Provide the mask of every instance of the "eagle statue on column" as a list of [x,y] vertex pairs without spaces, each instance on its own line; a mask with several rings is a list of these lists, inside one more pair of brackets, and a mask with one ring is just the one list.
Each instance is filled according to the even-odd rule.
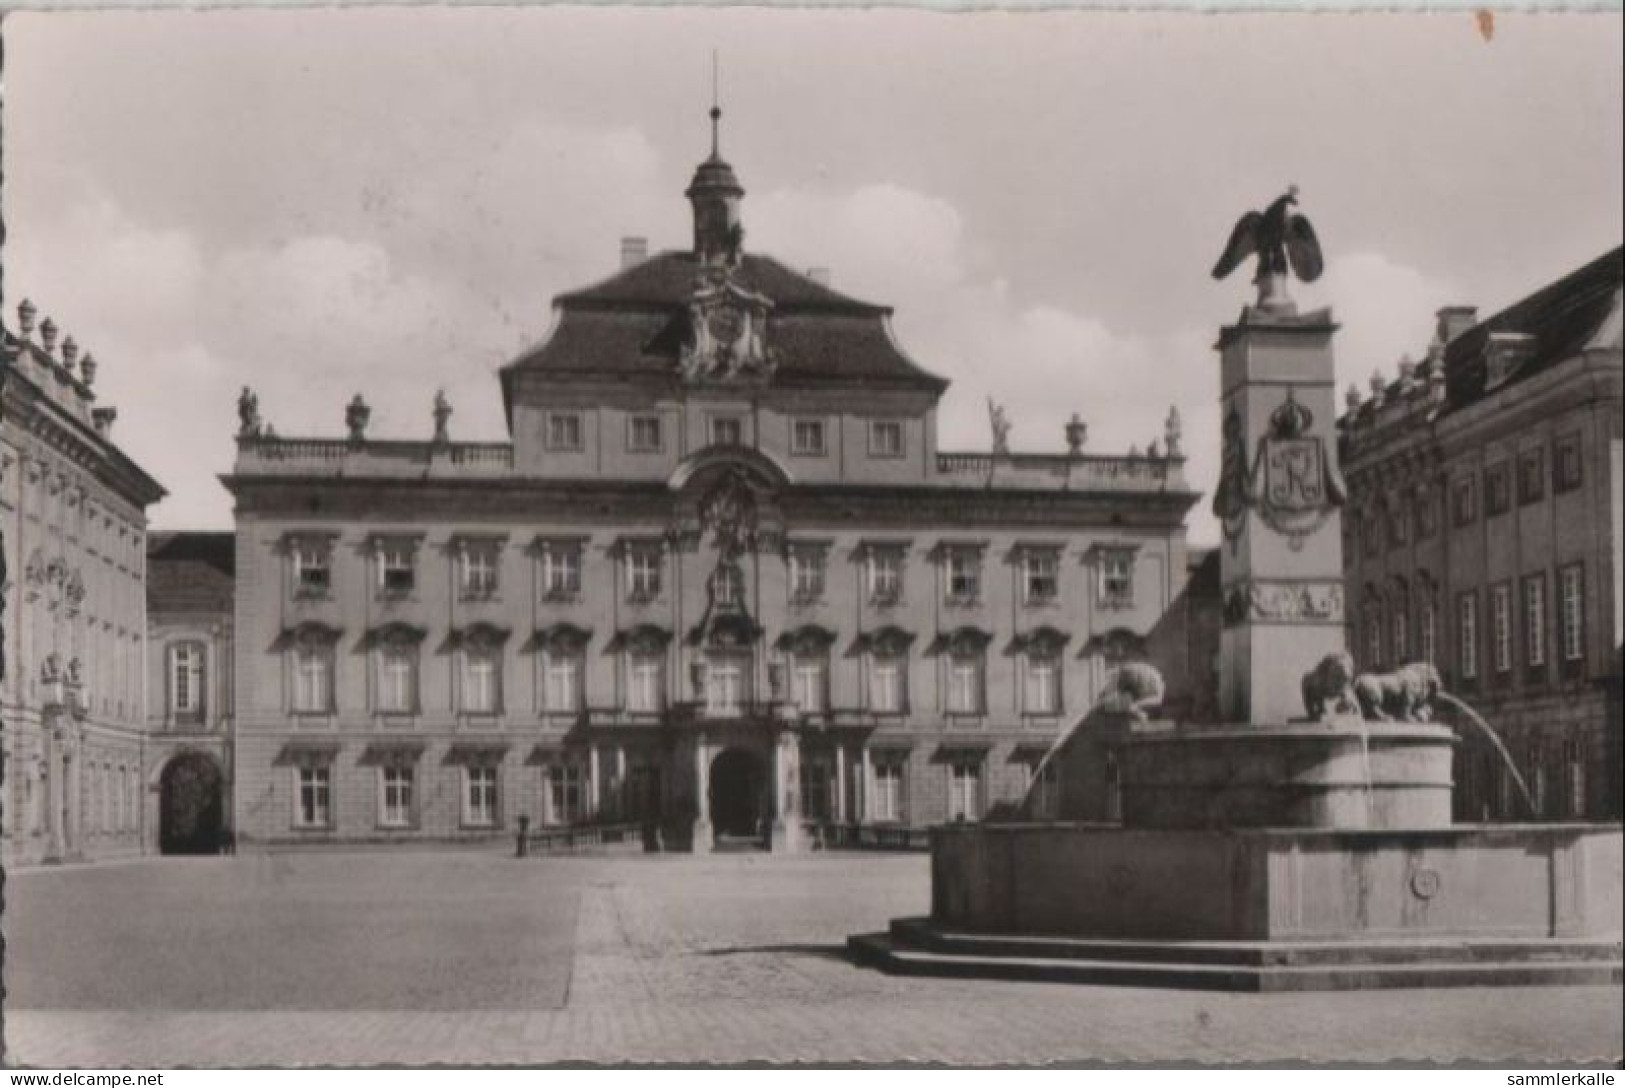
[[1256,255],[1259,260],[1255,282],[1264,285],[1273,279],[1283,279],[1290,272],[1306,283],[1315,281],[1323,272],[1323,257],[1319,241],[1308,218],[1292,210],[1297,204],[1298,187],[1293,185],[1262,212],[1248,211],[1236,223],[1225,249],[1212,271],[1214,279],[1224,279],[1247,258]]

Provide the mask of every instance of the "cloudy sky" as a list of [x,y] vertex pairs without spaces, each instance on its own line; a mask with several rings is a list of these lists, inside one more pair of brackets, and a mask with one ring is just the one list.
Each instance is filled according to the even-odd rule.
[[[711,50],[723,58],[724,150],[746,185],[747,246],[802,267],[830,267],[837,288],[897,307],[895,330],[914,358],[954,381],[941,409],[944,448],[986,448],[985,395],[1008,404],[1016,449],[1059,451],[1070,412],[1089,420],[1093,451],[1123,451],[1158,434],[1170,404],[1181,407],[1197,486],[1211,488],[1217,442],[1215,327],[1234,317],[1250,291],[1244,275],[1216,285],[1206,276],[1236,216],[1296,182],[1329,255],[1328,275],[1298,298],[1336,309],[1340,381],[1361,380],[1426,347],[1436,307],[1463,301],[1493,310],[1621,241],[1622,26],[1619,16],[1500,16],[1488,41],[1470,16],[939,15],[901,12],[405,9],[13,15],[5,18],[5,313],[25,294],[100,359],[99,391],[122,410],[116,435],[172,492],[152,513],[158,527],[229,527],[229,499],[214,477],[230,467],[237,388],[250,383],[279,434],[340,434],[344,400],[364,392],[379,436],[427,437],[433,390],[448,390],[456,438],[505,438],[495,368],[549,331],[551,296],[613,272],[621,235],[646,234],[656,249],[685,246],[690,226],[682,190],[706,149]],[[1200,513],[1192,537],[1214,537]]]

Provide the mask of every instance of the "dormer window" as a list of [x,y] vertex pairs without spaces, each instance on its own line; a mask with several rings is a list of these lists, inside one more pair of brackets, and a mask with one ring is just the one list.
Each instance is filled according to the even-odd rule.
[[1526,334],[1510,332],[1491,332],[1484,347],[1486,370],[1485,390],[1491,390],[1507,382],[1533,355],[1537,345],[1534,337]]

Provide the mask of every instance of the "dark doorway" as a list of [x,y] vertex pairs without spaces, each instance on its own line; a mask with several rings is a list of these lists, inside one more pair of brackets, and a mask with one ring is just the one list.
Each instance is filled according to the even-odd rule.
[[218,765],[210,756],[192,751],[176,756],[165,768],[161,777],[160,806],[160,849],[163,854],[210,854],[219,852],[223,844],[223,781]]
[[710,816],[718,844],[760,845],[764,835],[762,795],[765,778],[761,759],[748,751],[730,747],[716,756],[710,768],[709,803]]

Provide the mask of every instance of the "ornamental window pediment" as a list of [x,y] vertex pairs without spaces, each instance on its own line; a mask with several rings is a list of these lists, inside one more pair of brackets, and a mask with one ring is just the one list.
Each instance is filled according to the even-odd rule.
[[794,629],[784,632],[776,642],[776,648],[797,657],[810,657],[827,654],[838,637],[836,632],[817,624],[806,624]]
[[536,644],[545,653],[559,656],[582,653],[591,639],[591,630],[568,622],[561,622],[536,631]]

